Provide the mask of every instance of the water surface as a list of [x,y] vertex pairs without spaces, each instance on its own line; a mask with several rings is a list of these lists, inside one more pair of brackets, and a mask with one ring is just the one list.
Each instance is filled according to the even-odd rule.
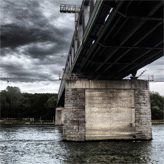
[[153,140],[151,141],[133,142],[135,141],[119,141],[115,142],[111,141],[99,142],[62,142],[62,127],[46,126],[34,126],[30,125],[23,126],[5,125],[1,125],[0,130],[0,163],[3,164],[75,164],[86,163],[99,164],[103,163],[118,164],[164,164],[164,124],[157,125],[153,125]]

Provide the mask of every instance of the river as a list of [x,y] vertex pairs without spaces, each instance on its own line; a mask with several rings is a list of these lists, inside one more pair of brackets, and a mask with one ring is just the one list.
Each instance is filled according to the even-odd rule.
[[115,142],[111,141],[97,142],[62,142],[62,127],[57,127],[45,125],[43,126],[35,125],[24,125],[20,126],[12,125],[0,125],[0,164],[79,164],[83,163],[102,164],[164,164],[164,124],[157,124],[152,126],[153,130],[153,141],[141,141],[143,142],[135,141],[119,141]]

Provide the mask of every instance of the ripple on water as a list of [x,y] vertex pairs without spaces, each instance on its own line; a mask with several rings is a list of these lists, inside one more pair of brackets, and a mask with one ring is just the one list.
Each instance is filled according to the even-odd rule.
[[90,163],[94,164],[109,163],[117,163],[124,164],[122,163],[138,164],[136,163],[145,164],[163,164],[164,158],[164,125],[153,125],[153,140],[146,142],[121,141],[115,142],[111,141],[99,142],[62,142],[62,127],[46,126],[17,126],[9,125],[1,126],[0,131],[0,160],[1,164],[43,164],[59,164]]

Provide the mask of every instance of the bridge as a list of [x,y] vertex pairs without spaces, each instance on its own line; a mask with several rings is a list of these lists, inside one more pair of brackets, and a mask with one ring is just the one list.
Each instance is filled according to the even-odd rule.
[[[83,0],[81,8],[74,6],[72,10],[68,5],[62,5],[61,12],[75,13],[75,29],[71,43],[58,94],[58,102],[56,112],[56,124],[64,124],[63,137],[66,140],[73,140],[77,141],[111,139],[141,139],[148,140],[152,138],[151,129],[151,116],[149,94],[149,86],[148,81],[138,80],[136,76],[137,70],[151,63],[157,59],[163,56],[164,45],[163,22],[163,12],[164,4],[163,0],[159,1],[134,1],[130,0],[126,1],[112,0],[108,1],[104,0]],[[130,74],[132,74],[131,80],[125,80],[123,79]]]

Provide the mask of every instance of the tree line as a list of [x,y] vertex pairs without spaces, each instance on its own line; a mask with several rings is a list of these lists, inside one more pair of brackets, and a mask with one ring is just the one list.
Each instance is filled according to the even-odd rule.
[[0,95],[1,101],[0,100],[1,106],[1,118],[15,118],[19,119],[24,118],[31,118],[47,120],[52,120],[55,115],[55,109],[57,101],[57,94],[53,94],[47,93],[39,94],[21,93],[21,91],[18,87],[14,87],[8,86],[6,89],[6,90],[1,91]]
[[[52,120],[55,115],[55,111],[57,100],[57,94],[53,94],[47,93],[43,94],[39,94],[21,93],[21,90],[17,87],[13,87],[9,86],[6,88],[7,89],[0,92],[0,100],[1,118],[15,118],[19,119],[24,118],[31,118],[40,119],[40,117],[44,120]],[[159,93],[155,92],[150,92],[151,110],[152,114],[152,118],[153,120],[157,120],[164,119],[164,96],[159,95]]]
[[164,119],[164,96],[161,96],[159,93],[155,92],[150,92],[151,109],[152,116],[152,120],[159,120]]

